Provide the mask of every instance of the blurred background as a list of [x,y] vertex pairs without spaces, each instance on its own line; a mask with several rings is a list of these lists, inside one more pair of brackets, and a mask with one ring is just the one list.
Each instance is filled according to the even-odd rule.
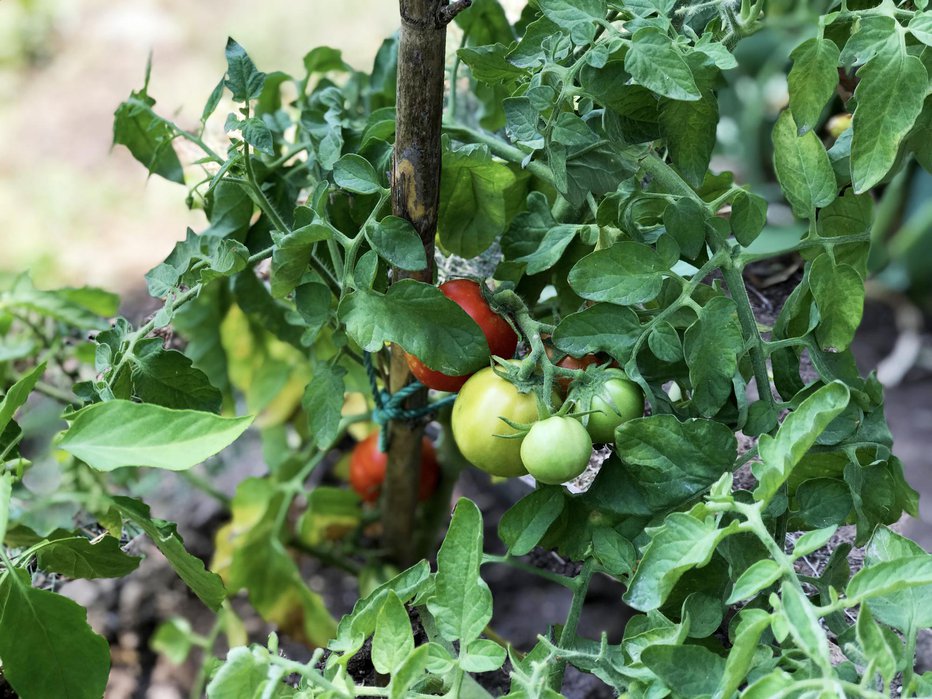
[[174,116],[182,126],[196,127],[202,106],[226,68],[224,46],[229,35],[245,46],[260,69],[300,73],[303,55],[312,47],[325,44],[340,48],[349,64],[368,70],[381,41],[397,29],[397,3],[384,0],[301,1],[271,0],[259,4],[245,0],[132,0],[3,0],[0,4],[0,184],[0,211],[7,211],[0,239],[0,274],[30,269],[38,287],[92,284],[131,294],[143,288],[142,275],[166,256],[176,240],[183,239],[186,226],[203,227],[203,213],[186,209],[184,193],[178,186],[147,174],[123,147],[111,150],[113,112],[119,103],[143,84],[147,56],[153,54],[150,90],[161,113]]
[[[148,308],[143,274],[165,258],[187,227],[204,228],[204,213],[187,209],[183,189],[158,177],[150,178],[124,148],[111,149],[113,112],[119,103],[143,84],[147,56],[153,56],[149,94],[157,100],[156,110],[194,129],[206,99],[225,70],[224,46],[229,35],[244,46],[261,71],[282,70],[300,76],[304,53],[318,45],[340,48],[347,63],[367,71],[383,38],[397,30],[397,3],[390,0],[269,0],[259,3],[242,0],[0,0],[0,211],[6,212],[0,225],[0,282],[29,269],[38,287],[96,285],[116,291],[124,298],[123,312],[135,317]],[[878,202],[869,299],[854,351],[864,372],[878,368],[888,389],[887,413],[909,481],[923,493],[920,520],[907,520],[900,527],[928,550],[932,550],[932,353],[929,331],[932,305],[932,177],[914,164],[889,183]],[[797,225],[780,201],[771,166],[770,131],[777,115],[787,102],[785,75],[790,51],[812,31],[806,2],[775,0],[767,8],[785,19],[739,45],[739,69],[730,72],[720,94],[722,118],[714,170],[728,169],[772,200],[770,224],[784,228]],[[146,682],[115,671],[109,696],[178,697],[190,681],[177,667],[152,661]],[[100,600],[91,611],[91,623],[104,623],[94,613],[137,615],[141,591],[121,590],[119,602]],[[155,601],[154,619],[180,612],[184,599],[176,589]],[[143,652],[148,632],[125,624],[138,637],[119,641],[127,653]],[[172,586],[172,573],[148,559],[150,583]],[[101,586],[91,589],[73,588],[70,594],[86,605],[106,592]],[[196,538],[198,523],[180,522],[189,543]],[[503,1],[513,19],[524,3],[519,0]],[[795,274],[794,261],[782,260],[778,274]],[[115,657],[115,666],[138,666],[138,659]],[[829,144],[833,138],[828,126],[821,134]],[[459,43],[456,36],[449,37],[450,51]],[[223,107],[215,118],[222,126]]]

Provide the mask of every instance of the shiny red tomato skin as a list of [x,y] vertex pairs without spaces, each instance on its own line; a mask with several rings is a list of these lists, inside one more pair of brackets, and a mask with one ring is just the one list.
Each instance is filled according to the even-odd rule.
[[[438,286],[441,292],[460,306],[479,326],[485,336],[491,355],[508,359],[513,357],[517,347],[518,336],[503,317],[494,312],[483,297],[480,284],[470,279],[452,279]],[[465,375],[451,376],[431,369],[418,358],[410,354],[406,354],[407,363],[415,378],[429,388],[442,391],[455,392],[461,388],[474,372]]]
[[[365,503],[375,503],[379,498],[386,473],[388,456],[379,450],[379,432],[375,431],[364,440],[356,444],[351,454],[349,472],[351,485]],[[429,498],[436,488],[439,477],[439,468],[434,448],[429,439],[424,437],[422,443],[419,499],[423,501]]]

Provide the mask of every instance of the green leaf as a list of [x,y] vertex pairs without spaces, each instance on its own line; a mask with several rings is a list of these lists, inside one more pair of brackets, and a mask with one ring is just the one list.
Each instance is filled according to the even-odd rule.
[[820,314],[820,321],[814,332],[822,350],[830,352],[840,352],[846,350],[854,338],[854,334],[860,324],[863,312],[865,290],[863,281],[857,271],[848,264],[836,264],[829,253],[822,253],[813,261],[809,276],[809,286]]
[[130,519],[146,533],[179,576],[204,604],[214,611],[218,611],[226,595],[222,581],[217,575],[205,569],[203,562],[191,554],[185,549],[183,541],[177,533],[175,524],[152,518],[148,507],[141,501],[121,496],[112,497],[115,506],[125,518]]
[[775,561],[768,559],[763,559],[753,564],[743,572],[735,582],[730,595],[726,601],[729,606],[751,598],[780,579],[783,571]]
[[593,555],[605,570],[617,577],[631,574],[636,566],[636,550],[630,541],[612,528],[603,526],[592,529],[592,539]]
[[747,247],[756,239],[763,229],[767,221],[767,201],[758,195],[749,193],[742,190],[736,196],[732,202],[732,210],[730,218],[730,224],[735,238],[742,246]]
[[620,305],[633,305],[653,300],[660,292],[663,280],[662,273],[669,271],[659,254],[652,248],[644,244],[630,241],[620,241],[605,249],[596,251],[581,259],[571,270],[568,277],[569,285],[582,297],[594,301],[603,301]]
[[383,674],[390,674],[401,665],[414,648],[414,638],[407,610],[394,591],[389,591],[378,615],[372,642],[372,662],[377,671]]
[[206,688],[207,698],[212,699],[282,699],[286,697],[294,696],[294,690],[282,682],[280,678],[271,673],[271,663],[266,649],[258,648],[237,647],[230,650],[225,661],[215,673]]
[[305,325],[305,329],[302,338],[304,344],[310,346],[330,318],[330,304],[332,296],[330,290],[325,284],[316,282],[309,282],[296,287],[294,295],[295,306]]
[[465,656],[460,659],[460,666],[467,672],[475,673],[492,672],[502,667],[506,658],[506,649],[501,645],[489,639],[476,639],[467,644]]
[[135,394],[145,402],[176,409],[186,409],[216,413],[220,410],[222,399],[220,391],[212,386],[204,373],[192,366],[192,361],[181,352],[162,349],[162,339],[157,338],[137,343],[135,354],[131,358],[131,372]]
[[506,58],[508,47],[498,43],[491,45],[477,46],[459,49],[456,54],[469,67],[475,79],[486,83],[493,84],[512,81],[526,74],[525,70],[509,62]]
[[642,559],[623,599],[631,606],[641,611],[655,610],[662,605],[681,576],[689,570],[706,565],[711,558],[719,542],[734,532],[739,523],[733,522],[724,529],[718,529],[714,523],[698,519],[687,513],[677,512],[667,516],[661,526],[648,530],[652,538],[643,553]]
[[328,643],[328,648],[332,651],[351,655],[361,648],[367,637],[373,633],[379,611],[389,591],[394,591],[403,602],[409,600],[430,578],[430,567],[426,560],[422,560],[378,587],[365,597],[356,601],[351,613],[345,616],[340,620],[336,636]]
[[303,63],[305,70],[309,75],[315,73],[323,73],[335,71],[348,71],[352,68],[343,60],[341,50],[326,46],[318,46],[307,53],[303,58]]
[[503,9],[498,0],[474,0],[468,12],[464,12],[457,15],[455,21],[464,32],[468,34],[471,42],[481,45],[499,41],[506,44],[512,43],[515,38],[515,33]]
[[45,571],[58,573],[73,579],[90,579],[123,577],[136,569],[141,561],[140,557],[130,556],[122,551],[119,540],[111,536],[104,536],[93,545],[88,539],[60,530],[49,537],[54,539],[51,543],[44,546],[37,553],[38,567]]
[[385,295],[361,289],[344,297],[339,305],[339,314],[349,334],[363,350],[373,352],[379,350],[387,342],[395,343],[419,358],[432,369],[451,375],[462,375],[478,369],[488,361],[488,345],[480,329],[462,309],[432,285],[406,279],[393,284]]
[[790,475],[792,471],[832,420],[846,408],[850,397],[849,389],[842,382],[833,382],[817,390],[783,421],[775,437],[764,434],[760,436],[759,451],[762,461],[754,469],[754,474],[760,483],[754,492],[755,500],[768,502]]
[[155,114],[152,109],[156,102],[144,90],[132,93],[129,99],[119,105],[114,115],[113,144],[125,146],[137,161],[144,165],[149,173],[158,175],[172,182],[184,185],[184,172],[180,161],[172,144],[175,134],[173,126],[167,121]]
[[31,587],[29,574],[23,569],[12,569],[0,581],[0,658],[3,664],[3,676],[18,695],[25,698],[66,697],[70,699],[100,699],[106,688],[110,665],[109,647],[105,639],[93,632],[86,619],[86,610],[72,600],[52,592]]
[[505,98],[503,102],[503,108],[506,118],[506,133],[512,141],[525,143],[540,148],[543,144],[543,139],[539,132],[540,114],[527,96]]
[[765,629],[771,625],[771,615],[760,609],[746,608],[739,613],[739,621],[735,631],[733,644],[727,658],[720,685],[713,695],[713,699],[727,699],[732,696],[744,680],[753,663],[757,651],[760,638]]
[[932,555],[924,554],[882,562],[862,569],[851,579],[846,589],[846,593],[849,603],[859,603],[877,597],[883,597],[919,586],[932,585]]
[[564,499],[562,487],[556,486],[541,486],[517,502],[502,515],[498,525],[498,535],[512,555],[519,556],[527,554],[536,546],[563,511],[564,507]]
[[626,362],[641,332],[641,327],[637,315],[632,309],[605,303],[600,303],[568,315],[561,320],[553,334],[554,345],[561,351],[574,356],[583,356],[587,354],[602,351],[610,354],[621,362]]
[[670,645],[658,644],[649,646],[643,650],[640,657],[642,662],[679,696],[698,697],[712,694],[722,680],[725,669],[725,658],[702,646],[690,645]]
[[46,367],[46,363],[42,362],[17,381],[7,392],[0,403],[0,435],[7,428],[16,412],[27,400],[34,387],[44,374]]
[[661,321],[652,328],[648,337],[648,347],[657,358],[667,362],[678,362],[684,358],[682,342],[678,333],[672,325],[665,321]]
[[428,645],[421,645],[412,652],[397,669],[393,675],[389,687],[389,699],[405,699],[410,696],[409,691],[410,687],[421,678],[427,666],[429,650]]
[[[897,670],[897,654],[891,646],[881,629],[874,620],[868,605],[863,605],[859,610],[856,628],[857,639],[865,656],[874,664],[874,668],[883,678],[885,685],[891,682]],[[912,659],[907,657],[907,662],[911,663]]]
[[691,385],[693,389],[692,402],[702,415],[711,417],[717,413],[727,401],[733,390],[732,380],[736,372],[739,358],[745,353],[744,339],[735,303],[729,298],[720,296],[712,299],[700,310],[698,319],[687,329],[684,339],[684,347]]
[[35,288],[27,274],[22,274],[16,278],[11,289],[0,297],[4,311],[23,309],[80,329],[95,330],[104,330],[109,324],[98,314],[97,309],[109,309],[118,299],[112,296],[102,297],[85,293],[83,289],[73,289],[69,288],[48,291]]
[[307,270],[310,257],[316,243],[331,239],[333,230],[315,215],[313,211],[303,206],[296,210],[295,219],[296,227],[292,232],[285,235],[277,234],[273,235],[275,242],[271,265],[271,292],[273,297],[282,298],[292,291],[299,285]]
[[[932,595],[932,586],[918,586],[883,595],[873,597],[869,604],[875,618],[905,633],[911,628],[932,628],[932,605],[927,604]],[[865,565],[870,568],[880,563],[896,561],[900,559],[928,555],[919,545],[883,526],[877,526],[866,548],[865,555]]]
[[797,559],[807,555],[825,546],[837,530],[837,525],[833,525],[824,528],[808,532],[804,534],[795,542],[793,550],[793,558]]
[[244,141],[254,147],[258,152],[270,155],[274,155],[274,151],[272,134],[268,127],[261,118],[255,117],[251,117],[243,122],[240,129]]
[[667,34],[655,27],[644,27],[637,30],[632,37],[630,47],[625,57],[625,69],[637,83],[664,97],[674,100],[699,100],[702,96],[689,65],[678,47]]
[[531,253],[514,259],[515,262],[522,262],[526,264],[526,274],[536,274],[551,268],[559,262],[565,251],[575,238],[580,226],[568,224],[561,224],[553,227],[548,230],[537,249]]
[[378,222],[365,228],[365,234],[372,247],[380,256],[391,264],[405,270],[418,271],[426,268],[427,264],[424,246],[419,236],[410,222],[405,219],[394,216],[387,216]]
[[854,26],[855,30],[846,43],[842,51],[840,60],[842,65],[847,67],[865,64],[879,54],[890,54],[899,50],[900,32],[894,17],[885,13],[879,13],[875,15],[862,15],[855,20]]
[[729,471],[737,456],[737,442],[732,430],[723,424],[711,420],[693,419],[682,422],[672,415],[654,415],[622,423],[616,430],[616,446],[632,478],[643,488],[647,505],[654,511],[660,511],[687,501],[717,481],[725,471]]
[[446,640],[467,643],[479,637],[492,616],[492,598],[488,587],[479,575],[482,556],[482,518],[477,505],[462,497],[457,504],[446,536],[437,556],[437,568],[434,594],[427,600],[428,608],[434,616],[440,633]]
[[205,236],[214,236],[221,237],[242,235],[248,230],[254,210],[254,204],[247,194],[245,189],[239,184],[222,179],[211,192],[205,203],[205,210],[211,225],[201,234]]
[[333,177],[336,184],[345,190],[360,194],[374,194],[380,192],[382,188],[379,182],[379,177],[374,168],[367,160],[356,154],[347,154],[340,158],[333,167]]
[[60,447],[98,470],[107,471],[126,466],[146,466],[171,470],[184,470],[194,466],[225,448],[239,437],[252,422],[253,417],[227,418],[208,413],[189,410],[173,410],[150,404],[141,404],[123,400],[113,400],[88,406],[70,416],[72,422],[59,443]]
[[932,46],[932,13],[921,12],[914,15],[908,25],[908,29],[914,37],[927,46]]
[[179,665],[185,662],[193,645],[194,632],[187,620],[183,618],[171,618],[159,625],[149,642],[151,648],[160,654],[165,655],[174,665]]
[[605,0],[539,0],[539,6],[545,17],[561,27],[569,29],[578,24],[590,24],[605,17],[607,10]]
[[906,54],[905,48],[877,55],[858,71],[859,82],[854,95],[856,103],[852,124],[851,165],[851,179],[855,193],[865,192],[882,180],[894,165],[901,142],[909,132],[921,111],[928,88],[929,77],[925,67],[918,57]]
[[663,222],[668,232],[677,243],[683,255],[689,259],[694,259],[705,249],[706,237],[706,222],[708,218],[708,214],[705,208],[691,198],[682,198],[666,207],[663,214]]
[[225,83],[226,87],[231,91],[233,100],[237,102],[245,102],[258,98],[264,86],[266,75],[257,69],[243,48],[233,38],[228,38],[225,51],[228,68]]
[[838,82],[838,68],[840,52],[834,41],[819,37],[813,37],[796,47],[791,54],[793,65],[788,77],[788,82],[790,97],[790,108],[798,127],[798,134],[802,135],[815,128],[828,101],[834,96]]
[[826,149],[813,130],[798,136],[798,128],[791,112],[786,109],[778,119],[773,130],[774,166],[782,189],[795,214],[802,218],[812,218],[817,208],[828,206],[836,198],[837,190],[835,176]]
[[[448,150],[443,153],[438,224],[439,239],[443,248],[451,253],[468,258],[481,254],[504,230],[507,221],[505,191],[515,183],[515,176],[507,166],[493,160],[486,146],[469,146],[454,150]],[[403,160],[396,165],[396,172],[406,172],[406,168],[413,170],[413,165],[408,160]]]
[[316,362],[314,366],[314,372],[305,390],[302,400],[302,406],[307,414],[309,435],[319,449],[329,449],[338,435],[344,401],[344,376],[346,372],[342,367],[331,367],[327,362]]
[[802,592],[790,582],[784,581],[781,588],[782,610],[789,624],[790,633],[795,641],[807,655],[826,667],[830,666],[828,641],[826,634],[821,627],[815,611],[812,605]]
[[659,107],[659,121],[661,136],[666,142],[672,162],[690,185],[697,188],[701,186],[709,166],[716,141],[716,131],[719,120],[719,106],[715,93],[710,89],[702,89],[700,98],[688,102],[681,99],[661,99]]

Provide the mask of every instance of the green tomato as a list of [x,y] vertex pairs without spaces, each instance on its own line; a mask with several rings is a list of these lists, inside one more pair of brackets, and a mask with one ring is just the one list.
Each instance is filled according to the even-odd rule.
[[490,366],[474,374],[461,388],[452,408],[451,425],[454,439],[462,455],[476,467],[494,476],[514,477],[526,474],[520,453],[522,439],[518,438],[503,438],[495,435],[512,435],[518,432],[499,418],[503,417],[516,423],[529,423],[535,421],[538,416],[536,396],[531,393],[523,394],[511,383],[496,374]]
[[588,416],[586,427],[594,443],[614,443],[615,429],[624,422],[642,416],[644,411],[644,397],[641,388],[635,383],[629,380],[622,370],[609,370],[610,376],[602,385],[598,393],[592,398],[589,409],[595,411]]
[[593,446],[589,434],[579,421],[573,418],[560,416],[554,416],[535,423],[523,440],[520,450],[521,458],[527,471],[539,482],[556,485],[576,478],[586,469],[590,459]]

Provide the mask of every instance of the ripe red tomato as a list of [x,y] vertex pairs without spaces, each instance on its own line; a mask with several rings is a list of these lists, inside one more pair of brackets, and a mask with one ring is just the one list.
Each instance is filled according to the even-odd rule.
[[[477,282],[467,279],[453,279],[438,286],[442,293],[460,306],[479,326],[485,336],[491,355],[508,359],[513,356],[517,348],[518,336],[503,317],[494,312],[483,297],[481,287]],[[423,384],[429,388],[442,391],[457,392],[473,374],[453,376],[432,370],[417,357],[407,353],[406,358],[412,374]]]
[[[379,499],[386,473],[388,456],[379,450],[379,432],[375,431],[364,440],[356,444],[351,454],[349,474],[352,487],[360,496],[364,502],[373,503]],[[424,437],[422,443],[419,500],[424,501],[435,491],[439,477],[439,469],[434,448],[429,439]]]

